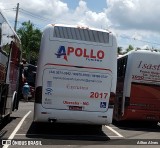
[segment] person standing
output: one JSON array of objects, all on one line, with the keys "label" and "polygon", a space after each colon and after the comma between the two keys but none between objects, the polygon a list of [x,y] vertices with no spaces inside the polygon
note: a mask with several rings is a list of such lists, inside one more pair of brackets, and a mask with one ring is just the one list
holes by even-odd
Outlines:
[{"label": "person standing", "polygon": [[28,83],[25,83],[22,89],[23,96],[25,101],[28,102],[28,98],[30,90],[30,85],[29,87]]}]

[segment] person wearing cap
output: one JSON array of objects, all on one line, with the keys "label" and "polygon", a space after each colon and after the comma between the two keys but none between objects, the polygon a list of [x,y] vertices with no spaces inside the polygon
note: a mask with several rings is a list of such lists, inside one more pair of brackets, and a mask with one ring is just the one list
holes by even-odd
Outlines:
[{"label": "person wearing cap", "polygon": [[22,89],[23,97],[26,102],[28,102],[28,98],[30,90],[30,87],[27,82],[26,82],[23,87]]}]

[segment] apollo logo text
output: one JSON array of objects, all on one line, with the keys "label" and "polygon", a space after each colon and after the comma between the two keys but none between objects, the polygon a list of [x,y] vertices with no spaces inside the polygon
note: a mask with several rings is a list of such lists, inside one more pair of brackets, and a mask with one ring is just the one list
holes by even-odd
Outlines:
[{"label": "apollo logo text", "polygon": [[98,51],[91,49],[89,50],[85,48],[77,48],[71,47],[65,48],[65,46],[60,46],[57,52],[57,53],[54,54],[58,57],[56,58],[60,58],[63,57],[64,59],[64,60],[68,61],[68,57],[71,56],[82,57],[88,59],[93,59],[102,60],[104,58],[105,54],[103,50],[98,50]]}]

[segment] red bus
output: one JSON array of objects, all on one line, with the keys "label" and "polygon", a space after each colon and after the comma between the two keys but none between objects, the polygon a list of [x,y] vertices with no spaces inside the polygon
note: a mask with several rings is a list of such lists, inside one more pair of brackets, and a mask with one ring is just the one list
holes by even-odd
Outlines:
[{"label": "red bus", "polygon": [[20,41],[17,35],[9,24],[7,20],[2,13],[1,11],[0,14],[0,60],[0,123],[4,117],[9,117],[13,110],[18,109],[19,95],[20,91],[20,87],[19,83],[21,80],[20,62],[21,58],[21,54],[20,45],[21,47]]},{"label": "red bus", "polygon": [[132,120],[151,121],[156,122],[160,121],[160,52],[151,51],[145,50],[136,50],[130,52],[123,56],[118,58],[117,68],[117,86],[115,103],[114,110],[114,120],[118,121],[127,120]]}]

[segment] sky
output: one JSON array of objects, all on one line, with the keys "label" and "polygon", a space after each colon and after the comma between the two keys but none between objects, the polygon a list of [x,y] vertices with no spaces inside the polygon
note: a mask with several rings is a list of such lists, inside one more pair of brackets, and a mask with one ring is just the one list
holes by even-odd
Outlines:
[{"label": "sky", "polygon": [[0,8],[10,22],[13,27],[14,25],[16,10],[17,3],[19,3],[19,8],[17,29],[20,27],[22,22],[30,20],[34,25],[37,28],[42,30],[47,24],[52,23],[70,24],[75,25],[80,25],[110,30],[116,35],[117,39],[118,46],[120,47],[127,48],[130,44],[135,48],[142,48],[146,47],[160,49],[160,0],[11,0],[0,0]]}]

